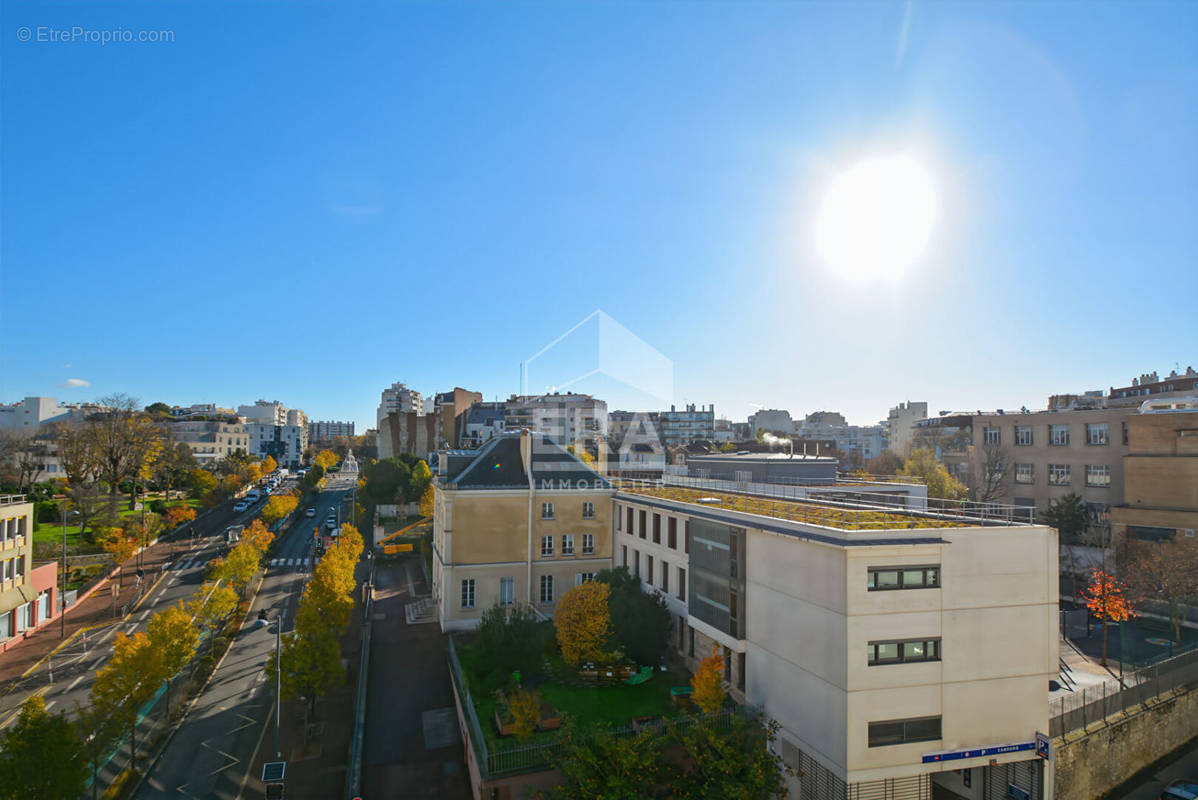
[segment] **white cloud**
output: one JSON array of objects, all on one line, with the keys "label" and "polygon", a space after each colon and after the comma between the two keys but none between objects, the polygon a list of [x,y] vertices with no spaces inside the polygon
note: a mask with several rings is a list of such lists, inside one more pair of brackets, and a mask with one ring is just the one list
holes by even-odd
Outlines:
[{"label": "white cloud", "polygon": [[68,369],[72,368],[72,364],[70,363],[65,363],[62,368],[64,369]]},{"label": "white cloud", "polygon": [[90,386],[90,382],[84,379],[70,378],[61,384],[62,388],[81,388]]}]

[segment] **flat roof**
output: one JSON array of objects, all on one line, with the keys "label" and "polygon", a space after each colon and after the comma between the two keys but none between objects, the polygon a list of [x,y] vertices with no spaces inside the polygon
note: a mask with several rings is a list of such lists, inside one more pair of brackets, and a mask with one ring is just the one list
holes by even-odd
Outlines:
[{"label": "flat roof", "polygon": [[687,456],[687,461],[710,460],[766,461],[795,461],[825,463],[834,463],[838,460],[829,456],[820,456],[798,453],[792,455],[788,453],[768,453],[737,452],[733,453],[717,453]]}]

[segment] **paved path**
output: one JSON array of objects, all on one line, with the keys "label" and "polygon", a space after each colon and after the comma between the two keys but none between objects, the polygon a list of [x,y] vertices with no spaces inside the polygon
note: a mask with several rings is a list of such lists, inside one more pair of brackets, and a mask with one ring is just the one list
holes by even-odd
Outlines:
[{"label": "paved path", "polygon": [[416,557],[379,567],[376,577],[377,587],[370,662],[364,755],[362,796],[370,798],[470,798],[470,793],[446,659],[446,638],[435,621],[408,625],[403,608],[428,591]]}]

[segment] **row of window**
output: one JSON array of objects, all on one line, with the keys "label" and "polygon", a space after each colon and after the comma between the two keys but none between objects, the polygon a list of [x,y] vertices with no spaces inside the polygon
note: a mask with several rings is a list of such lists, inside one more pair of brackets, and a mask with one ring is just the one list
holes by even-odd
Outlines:
[{"label": "row of window", "polygon": [[[642,579],[641,567],[641,553],[634,548],[632,563],[630,567],[627,546],[621,546],[621,565],[629,569],[635,577],[640,578],[651,587],[659,589],[666,594],[670,594],[670,585],[671,565],[663,559],[660,562],[661,570],[655,573],[655,558],[651,555],[645,554],[646,560],[646,571]],[[677,599],[685,602],[686,598],[687,573],[685,568],[678,566],[676,570],[677,579],[675,583]]]},{"label": "row of window", "polygon": [[[1086,464],[1085,469],[1085,486],[1102,488],[1111,486],[1111,469],[1109,465],[1096,465]],[[1071,464],[1048,464],[1048,484],[1056,486],[1071,486]],[[1015,483],[1024,484],[1033,484],[1035,480],[1035,465],[1028,463],[1017,463],[1015,467],[1014,478]]]},{"label": "row of window", "polygon": [[[575,556],[575,534],[563,534],[561,538],[561,556]],[[542,535],[541,540],[541,557],[550,558],[554,556],[554,549],[555,539],[553,535]],[[590,555],[594,554],[594,535],[586,533],[582,535],[582,555]]]},{"label": "row of window", "polygon": [[[1110,444],[1109,423],[1085,423],[1085,444],[1093,446],[1104,446]],[[1070,424],[1049,424],[1047,428],[1048,443],[1052,446],[1070,446]],[[1033,446],[1035,442],[1034,425],[1018,425],[1014,427],[1015,446]],[[1001,428],[994,426],[988,426],[983,429],[984,443],[988,445],[1002,445]],[[1123,444],[1127,445],[1127,434],[1126,423],[1123,424]]]},{"label": "row of window", "polygon": [[0,564],[0,580],[23,582],[25,577],[25,558],[22,556],[3,560]]},{"label": "row of window", "polygon": [[[652,514],[651,524],[647,513],[644,509],[634,513],[634,508],[621,509],[617,504],[615,514],[617,532],[626,532],[630,535],[637,535],[642,539],[649,539],[651,534],[652,542],[659,545],[663,543],[663,534],[662,515],[658,513]],[[670,549],[678,550],[679,538],[678,518],[667,515],[665,527],[665,545]],[[681,538],[683,553],[689,553],[688,537],[689,521],[684,521]],[[633,523],[639,522],[639,527]]]},{"label": "row of window", "polygon": [[[541,517],[542,520],[551,520],[555,519],[555,504],[551,502],[542,502]],[[582,505],[582,519],[589,520],[595,518],[593,502],[584,502]]]},{"label": "row of window", "polygon": [[27,533],[27,517],[23,515],[0,520],[0,542],[6,545],[12,540],[18,537],[24,537]]},{"label": "row of window", "polygon": [[941,739],[941,716],[937,716],[870,722],[868,728],[868,747],[876,747],[937,740]]},{"label": "row of window", "polygon": [[939,638],[929,638],[912,640],[869,642],[868,647],[868,655],[867,664],[871,665],[877,665],[916,662],[937,661],[941,659],[941,647]]},{"label": "row of window", "polygon": [[[554,576],[550,575],[540,575],[539,580],[539,602],[543,604],[552,604],[556,598]],[[471,609],[475,608],[477,580],[472,578],[461,580],[461,609]],[[514,604],[514,578],[505,577],[500,579],[500,596],[499,605],[510,606]],[[596,572],[582,572],[575,575],[574,586],[594,580]]]}]

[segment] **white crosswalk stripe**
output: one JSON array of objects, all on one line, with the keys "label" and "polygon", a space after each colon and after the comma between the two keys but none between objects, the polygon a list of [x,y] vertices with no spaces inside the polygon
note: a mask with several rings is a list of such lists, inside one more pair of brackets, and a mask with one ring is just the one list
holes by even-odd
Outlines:
[{"label": "white crosswalk stripe", "polygon": [[272,567],[278,566],[281,559],[277,558],[275,558],[271,560],[270,565]]}]

